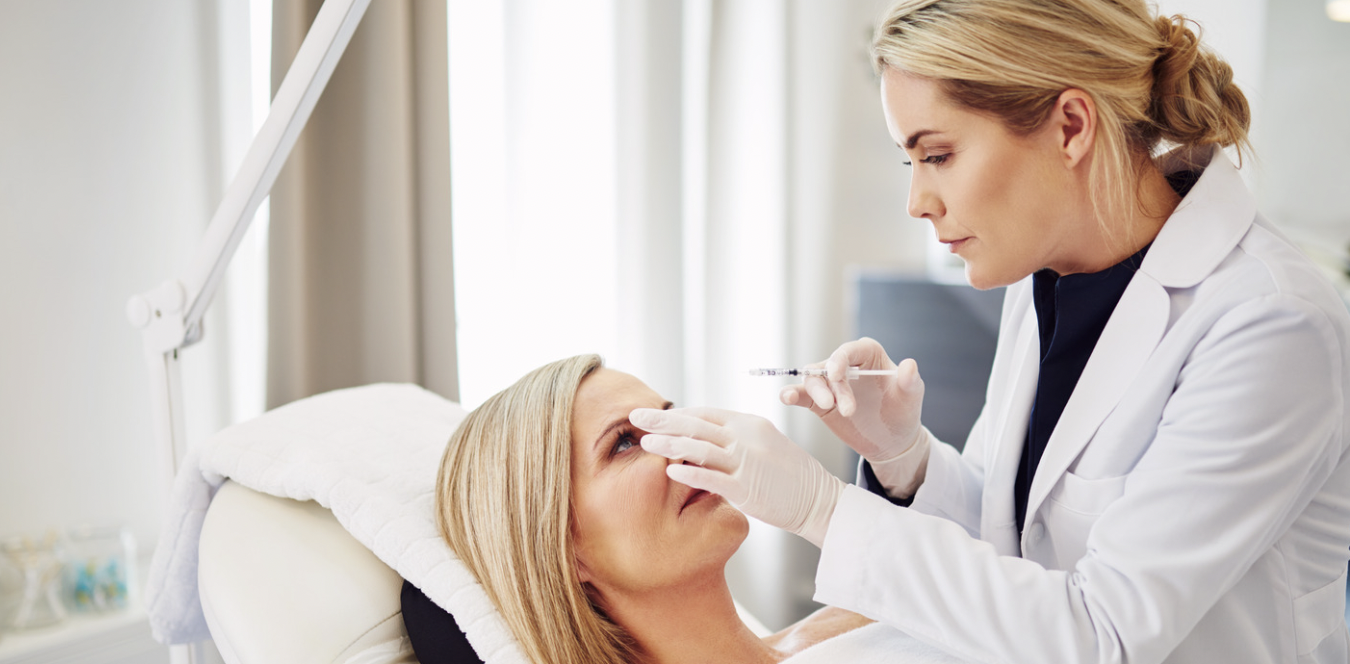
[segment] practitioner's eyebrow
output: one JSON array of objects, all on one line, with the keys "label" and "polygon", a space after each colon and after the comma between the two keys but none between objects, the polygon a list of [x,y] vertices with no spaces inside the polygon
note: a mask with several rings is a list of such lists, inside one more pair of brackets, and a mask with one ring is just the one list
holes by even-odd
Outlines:
[{"label": "practitioner's eyebrow", "polygon": [[[603,452],[603,444],[614,430],[629,423],[628,415],[611,422],[600,434],[594,443],[593,448]],[[661,408],[664,410],[670,410],[674,405],[672,401],[665,401]]]},{"label": "practitioner's eyebrow", "polygon": [[903,149],[910,150],[916,146],[919,139],[927,135],[941,133],[936,130],[926,129],[922,129],[909,136],[902,147]]}]

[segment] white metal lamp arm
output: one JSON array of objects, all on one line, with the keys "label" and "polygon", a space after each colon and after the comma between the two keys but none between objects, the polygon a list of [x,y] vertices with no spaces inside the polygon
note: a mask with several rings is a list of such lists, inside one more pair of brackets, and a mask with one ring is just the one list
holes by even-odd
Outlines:
[{"label": "white metal lamp arm", "polygon": [[[145,293],[132,297],[126,310],[133,325],[143,330],[144,351],[151,363],[157,437],[162,451],[168,452],[170,479],[184,450],[181,421],[181,389],[177,383],[177,350],[200,341],[202,320],[229,263],[263,199],[267,196],[371,0],[327,0],[321,7],[271,104],[271,109],[215,213],[184,279],[172,279]],[[167,372],[166,381],[157,378]]]},{"label": "white metal lamp arm", "polygon": [[[321,8],[272,102],[271,109],[214,215],[184,279],[170,281],[156,289],[132,298],[127,310],[134,326],[143,327],[162,319],[167,312],[152,306],[158,304],[177,304],[187,309],[180,317],[182,336],[175,339],[176,324],[156,339],[160,351],[191,345],[200,339],[201,321],[240,242],[261,203],[267,196],[371,0],[327,0]],[[149,318],[146,311],[154,311],[155,318]]]},{"label": "white metal lamp arm", "polygon": [[[131,298],[126,307],[131,324],[142,330],[143,350],[150,369],[152,406],[156,442],[162,472],[164,495],[168,496],[179,464],[186,451],[181,380],[178,350],[202,339],[202,319],[237,248],[260,205],[267,196],[371,0],[326,0],[320,9],[275,96],[269,112],[212,219],[184,278],[173,278],[151,290]],[[171,653],[175,664],[201,659],[196,648],[174,648]]]}]

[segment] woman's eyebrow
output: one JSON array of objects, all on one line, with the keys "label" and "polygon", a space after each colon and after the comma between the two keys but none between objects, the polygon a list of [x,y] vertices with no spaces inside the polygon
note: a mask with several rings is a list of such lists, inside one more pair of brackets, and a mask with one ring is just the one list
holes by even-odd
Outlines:
[{"label": "woman's eyebrow", "polygon": [[909,136],[902,147],[907,150],[912,149],[916,146],[918,140],[927,135],[941,133],[936,130],[926,129],[922,129]]},{"label": "woman's eyebrow", "polygon": [[617,419],[610,423],[597,437],[593,446],[594,449],[599,449],[604,441],[605,441],[612,431],[622,426],[629,421],[627,417],[622,417],[624,418]]}]

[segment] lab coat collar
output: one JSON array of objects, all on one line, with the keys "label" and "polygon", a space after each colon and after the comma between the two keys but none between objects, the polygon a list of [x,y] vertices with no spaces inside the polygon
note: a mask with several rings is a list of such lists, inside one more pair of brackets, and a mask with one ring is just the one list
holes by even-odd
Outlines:
[{"label": "lab coat collar", "polygon": [[[1042,503],[1126,392],[1166,332],[1171,313],[1170,288],[1189,288],[1209,276],[1249,230],[1255,218],[1255,205],[1235,167],[1217,147],[1204,152],[1180,150],[1163,157],[1164,172],[1197,168],[1204,159],[1205,171],[1163,227],[1112,314],[1052,434],[1033,480],[1028,501],[1026,533]],[[1024,424],[1016,435],[1026,436]],[[1023,537],[1023,551],[1029,545]]]},{"label": "lab coat collar", "polygon": [[1217,145],[1193,148],[1180,148],[1163,156],[1159,162],[1165,174],[1204,167],[1202,175],[1163,226],[1139,269],[1167,288],[1188,288],[1197,284],[1210,274],[1246,234],[1255,218],[1256,205],[1236,168]]}]

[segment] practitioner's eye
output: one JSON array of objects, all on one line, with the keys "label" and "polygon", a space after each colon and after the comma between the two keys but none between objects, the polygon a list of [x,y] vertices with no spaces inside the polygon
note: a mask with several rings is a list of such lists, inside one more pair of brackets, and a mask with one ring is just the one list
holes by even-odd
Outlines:
[{"label": "practitioner's eye", "polygon": [[[938,154],[936,155],[930,155],[920,160],[921,163],[933,165],[941,165],[945,163],[950,156],[950,154]],[[912,161],[904,161],[903,164],[907,166],[911,166],[913,165]]]}]

